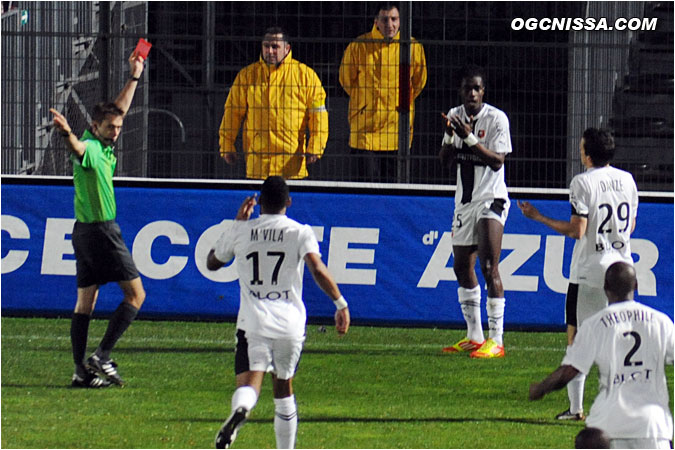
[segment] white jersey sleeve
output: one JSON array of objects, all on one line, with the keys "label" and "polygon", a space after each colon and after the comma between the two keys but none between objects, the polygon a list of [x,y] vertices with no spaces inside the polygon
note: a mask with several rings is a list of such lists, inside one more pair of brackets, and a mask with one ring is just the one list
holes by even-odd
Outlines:
[{"label": "white jersey sleeve", "polygon": [[[508,118],[504,112],[493,107],[490,112],[493,117],[490,125],[491,131],[486,142],[486,147],[496,153],[501,154],[507,154],[512,152],[512,146],[511,142],[509,121]],[[478,130],[479,135],[482,133]]]},{"label": "white jersey sleeve", "polygon": [[569,201],[573,208],[576,215],[587,218],[589,213],[589,195],[590,189],[584,181],[583,177],[575,176],[570,183]]},{"label": "white jersey sleeve", "polygon": [[579,328],[572,344],[567,350],[565,357],[563,358],[562,365],[571,365],[583,374],[588,374],[595,360],[598,348],[598,343],[590,325],[587,325],[588,321],[584,321]]},{"label": "white jersey sleeve", "polygon": [[674,362],[675,334],[675,328],[672,323],[668,324],[666,320],[666,333],[665,331],[667,345],[666,346],[665,363],[671,366]]},{"label": "white jersey sleeve", "polygon": [[234,252],[234,242],[236,221],[230,220],[224,220],[220,225],[221,233],[214,247],[214,254],[217,259],[223,263],[227,263],[233,259],[235,255]]},{"label": "white jersey sleeve", "polygon": [[301,229],[299,235],[299,258],[302,259],[308,254],[311,253],[318,254],[320,257],[321,255],[318,242],[315,234],[312,228],[308,225],[304,225]]}]

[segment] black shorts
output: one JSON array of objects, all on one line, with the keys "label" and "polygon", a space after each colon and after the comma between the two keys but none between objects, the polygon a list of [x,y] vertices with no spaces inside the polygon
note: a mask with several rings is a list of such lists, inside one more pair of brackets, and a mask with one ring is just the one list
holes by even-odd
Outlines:
[{"label": "black shorts", "polygon": [[567,292],[566,296],[565,307],[566,325],[570,325],[576,327],[578,323],[577,316],[577,309],[578,295],[579,285],[574,283],[569,283]]},{"label": "black shorts", "polygon": [[75,223],[72,235],[72,242],[75,253],[76,263],[77,283],[78,287],[86,287],[94,285],[102,285],[110,282],[129,281],[140,276],[130,253],[122,238],[120,226],[114,221],[91,223],[83,223],[79,221]]},{"label": "black shorts", "polygon": [[237,329],[236,337],[235,360],[235,376],[250,370],[248,354],[248,342],[245,335],[245,330]]}]

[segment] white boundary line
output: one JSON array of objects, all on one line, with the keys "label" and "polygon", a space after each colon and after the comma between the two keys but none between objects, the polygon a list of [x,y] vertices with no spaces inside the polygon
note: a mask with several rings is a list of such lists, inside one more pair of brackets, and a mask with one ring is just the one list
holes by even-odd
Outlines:
[{"label": "white boundary line", "polygon": [[[332,342],[312,342],[311,340],[305,342],[305,348],[310,349],[327,347],[332,348],[374,350],[403,350],[426,349],[440,349],[444,344],[392,344]],[[133,344],[163,344],[174,345],[178,343],[185,344],[214,345],[226,346],[235,345],[234,335],[223,340],[203,339],[192,339],[188,338],[180,339],[146,338],[133,338]],[[70,336],[50,336],[28,335],[6,335],[2,334],[2,340],[20,340],[25,342],[36,341],[61,342],[65,341],[70,342]],[[562,344],[560,348],[544,347],[522,347],[508,345],[509,350],[530,351],[546,351],[563,353],[566,349]],[[121,347],[118,351],[123,352],[125,348]],[[185,349],[186,353],[191,350]]]}]

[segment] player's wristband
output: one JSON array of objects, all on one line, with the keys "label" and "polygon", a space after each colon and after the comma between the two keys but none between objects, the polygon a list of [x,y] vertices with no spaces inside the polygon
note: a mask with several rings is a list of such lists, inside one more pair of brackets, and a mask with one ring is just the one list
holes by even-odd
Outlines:
[{"label": "player's wristband", "polygon": [[67,132],[62,132],[59,134],[63,137],[69,137],[72,132],[73,131],[69,131]]},{"label": "player's wristband", "polygon": [[463,139],[463,141],[468,147],[472,147],[479,143],[479,141],[473,133],[472,133],[467,136],[467,137]]},{"label": "player's wristband", "polygon": [[140,77],[136,77],[130,76],[129,79],[131,81],[136,81],[136,82],[140,81]]},{"label": "player's wristband", "polygon": [[445,131],[443,139],[443,144],[446,145],[452,145],[453,140],[452,136],[447,134]]},{"label": "player's wristband", "polygon": [[337,310],[341,310],[346,308],[349,306],[348,305],[346,301],[342,295],[339,299],[333,301],[335,305]]}]

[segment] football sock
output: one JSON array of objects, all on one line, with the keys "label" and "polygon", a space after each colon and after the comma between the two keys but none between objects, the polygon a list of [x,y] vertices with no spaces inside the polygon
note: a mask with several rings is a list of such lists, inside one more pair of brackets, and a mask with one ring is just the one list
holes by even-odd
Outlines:
[{"label": "football sock", "polygon": [[488,297],[486,305],[489,327],[489,337],[495,341],[498,345],[503,346],[503,326],[504,322],[505,298],[492,298]]},{"label": "football sock", "polygon": [[108,324],[106,332],[101,341],[96,351],[97,356],[103,360],[108,360],[110,357],[110,353],[117,342],[133,321],[138,313],[138,309],[126,302],[122,302],[114,312]]},{"label": "football sock", "polygon": [[258,395],[255,389],[250,386],[246,385],[240,387],[236,389],[232,397],[231,404],[231,408],[232,412],[241,407],[245,408],[247,411],[251,411],[254,407],[258,399]]},{"label": "football sock", "polygon": [[294,395],[283,398],[274,398],[275,409],[274,426],[277,445],[277,449],[293,449],[295,445],[298,421],[297,408]]},{"label": "football sock", "polygon": [[90,322],[90,317],[88,314],[74,313],[71,322],[71,326],[70,333],[73,358],[77,375],[83,377],[86,373],[84,365],[84,360],[86,351],[88,334],[88,330]]},{"label": "football sock", "polygon": [[481,318],[480,302],[481,300],[481,289],[479,285],[471,289],[468,289],[460,287],[458,289],[458,298],[464,318],[467,324],[467,336],[470,340],[481,343],[485,340],[482,327]]},{"label": "football sock", "polygon": [[570,402],[570,406],[569,410],[571,414],[582,413],[583,411],[583,407],[584,387],[585,383],[586,375],[579,372],[567,385],[568,397]]}]

